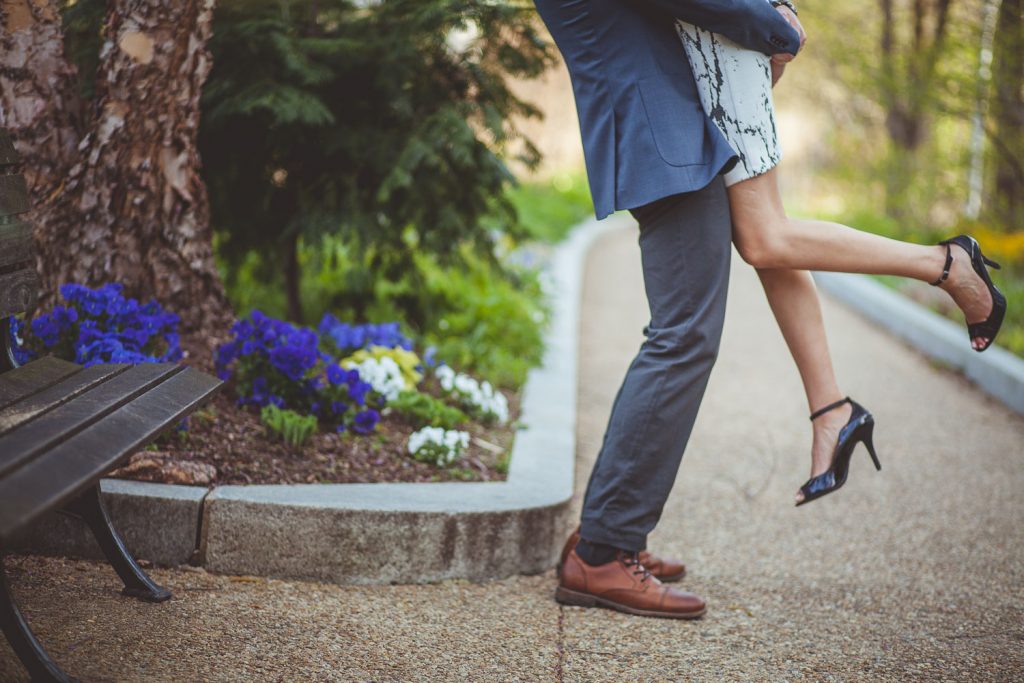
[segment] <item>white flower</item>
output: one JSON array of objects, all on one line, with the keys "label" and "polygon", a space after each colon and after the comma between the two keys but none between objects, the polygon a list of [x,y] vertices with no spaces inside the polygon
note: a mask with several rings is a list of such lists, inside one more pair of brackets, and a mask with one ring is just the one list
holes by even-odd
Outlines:
[{"label": "white flower", "polygon": [[361,380],[371,385],[375,391],[385,397],[386,401],[392,401],[397,398],[400,393],[408,388],[407,383],[397,363],[392,358],[385,356],[380,358],[368,358],[359,363],[348,361],[343,363],[343,367],[357,370]]},{"label": "white flower", "polygon": [[469,432],[454,430],[444,430],[443,428],[427,426],[410,435],[408,442],[408,452],[417,459],[433,463],[440,466],[451,464],[457,456],[463,452],[469,446]]},{"label": "white flower", "polygon": [[448,392],[451,392],[454,387],[455,374],[451,367],[446,365],[442,365],[435,370],[435,374],[438,378],[443,389]]},{"label": "white flower", "polygon": [[500,391],[496,391],[492,385],[486,381],[480,383],[469,375],[462,373],[456,373],[448,366],[441,366],[434,371],[443,390],[450,394],[454,394],[470,409],[485,417],[493,418],[503,423],[509,420],[507,399]]}]

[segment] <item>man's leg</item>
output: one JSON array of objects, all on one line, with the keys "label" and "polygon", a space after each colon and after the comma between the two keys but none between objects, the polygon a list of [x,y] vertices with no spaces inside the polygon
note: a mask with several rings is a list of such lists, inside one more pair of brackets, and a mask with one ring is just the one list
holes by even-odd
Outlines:
[{"label": "man's leg", "polygon": [[731,228],[728,201],[720,176],[702,190],[669,197],[632,211],[640,223],[639,239],[646,292],[651,312],[650,324],[644,329],[646,339],[628,371],[615,400],[603,444],[589,481],[582,510],[580,535],[589,546],[600,544],[630,551],[645,550],[647,536],[657,523],[674,481],[717,353],[724,318],[731,249]]}]

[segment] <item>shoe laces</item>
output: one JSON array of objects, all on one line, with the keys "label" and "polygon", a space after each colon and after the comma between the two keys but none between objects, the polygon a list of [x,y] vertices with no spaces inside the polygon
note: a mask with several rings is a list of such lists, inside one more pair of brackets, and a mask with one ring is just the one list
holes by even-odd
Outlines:
[{"label": "shoe laces", "polygon": [[646,582],[651,575],[650,571],[640,563],[638,552],[633,552],[631,553],[624,553],[623,564],[627,567],[632,567],[633,569],[632,573],[635,575],[642,575],[641,582]]}]

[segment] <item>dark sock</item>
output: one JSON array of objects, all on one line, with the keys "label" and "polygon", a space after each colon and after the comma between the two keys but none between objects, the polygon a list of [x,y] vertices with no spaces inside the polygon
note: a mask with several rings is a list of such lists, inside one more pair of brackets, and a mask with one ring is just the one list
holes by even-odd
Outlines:
[{"label": "dark sock", "polygon": [[578,542],[575,549],[578,556],[587,564],[593,566],[604,564],[613,561],[616,557],[618,549],[613,546],[604,544],[589,542],[581,538]]}]

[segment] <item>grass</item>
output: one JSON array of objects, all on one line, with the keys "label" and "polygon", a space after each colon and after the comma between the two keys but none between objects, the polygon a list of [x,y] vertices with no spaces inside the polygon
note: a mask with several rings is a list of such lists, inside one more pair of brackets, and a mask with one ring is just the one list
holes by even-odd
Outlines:
[{"label": "grass", "polygon": [[534,239],[553,244],[563,240],[572,227],[593,214],[593,207],[585,174],[581,172],[563,172],[548,179],[521,183],[509,191],[508,197],[516,208],[520,223]]}]

